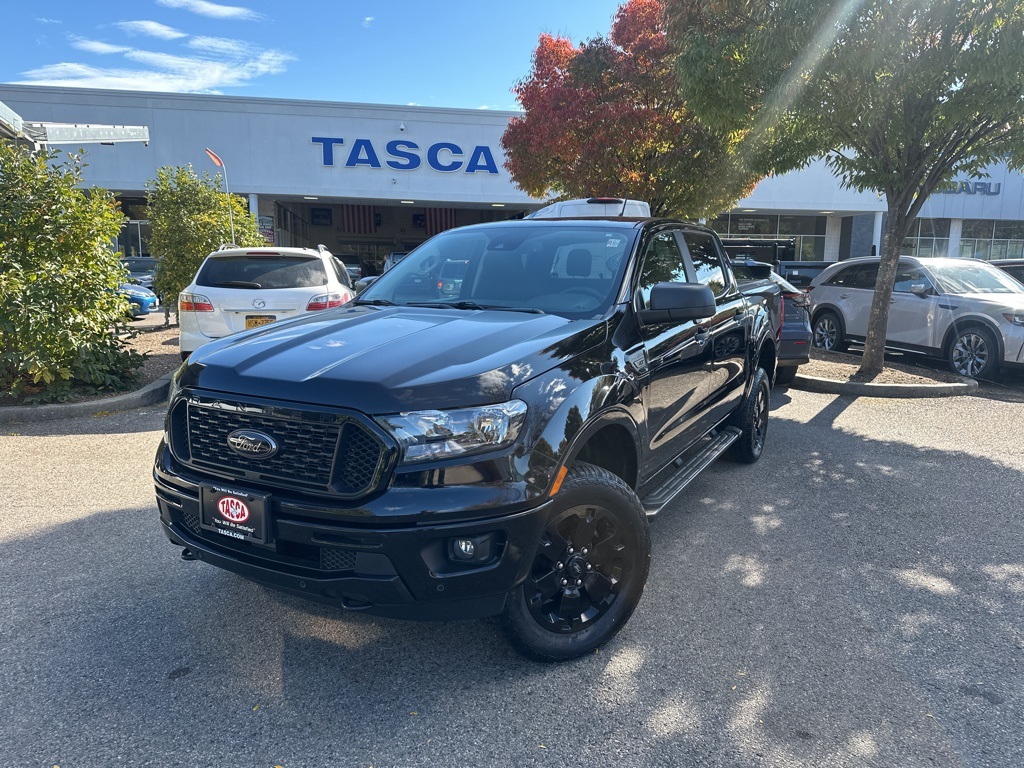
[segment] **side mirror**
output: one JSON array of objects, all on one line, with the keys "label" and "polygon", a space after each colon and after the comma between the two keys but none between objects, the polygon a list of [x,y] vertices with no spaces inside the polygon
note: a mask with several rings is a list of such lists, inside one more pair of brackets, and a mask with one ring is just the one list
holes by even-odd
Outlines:
[{"label": "side mirror", "polygon": [[910,292],[915,295],[920,297],[924,297],[929,296],[931,292],[929,287],[925,284],[912,284],[910,287]]},{"label": "side mirror", "polygon": [[360,294],[374,282],[378,279],[378,276],[368,276],[359,279],[355,284],[356,295]]},{"label": "side mirror", "polygon": [[685,322],[712,317],[716,314],[717,309],[714,295],[710,287],[702,284],[671,282],[663,282],[652,287],[650,298],[650,308],[639,311],[638,315],[641,322],[646,325],[674,322]]}]

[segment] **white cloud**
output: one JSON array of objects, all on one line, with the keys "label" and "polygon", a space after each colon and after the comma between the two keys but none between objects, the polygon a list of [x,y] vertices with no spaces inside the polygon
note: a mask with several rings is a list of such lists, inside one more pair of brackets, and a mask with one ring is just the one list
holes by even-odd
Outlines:
[{"label": "white cloud", "polygon": [[230,39],[205,36],[195,36],[186,44],[191,48],[216,54],[238,56],[251,53],[255,47],[243,41]]},{"label": "white cloud", "polygon": [[245,7],[224,5],[202,0],[157,0],[158,4],[171,8],[186,10],[197,14],[219,19],[259,20],[263,18],[261,14]]},{"label": "white cloud", "polygon": [[373,16],[368,16],[363,19],[362,26],[365,28],[369,28],[374,20],[375,20]]},{"label": "white cloud", "polygon": [[221,57],[183,56],[133,49],[129,49],[123,53],[124,58],[142,67],[112,68],[101,68],[79,63],[66,62],[37,68],[23,73],[25,79],[20,84],[124,90],[194,93],[219,93],[224,88],[244,86],[257,77],[283,72],[293,57],[276,50],[250,51],[242,55]]},{"label": "white cloud", "polygon": [[171,40],[186,37],[187,34],[171,27],[155,21],[145,20],[138,21],[122,21],[115,24],[119,29],[132,35],[140,34],[167,40]]},{"label": "white cloud", "polygon": [[72,46],[77,49],[96,54],[105,55],[120,53],[124,53],[132,49],[128,47],[113,45],[108,43],[80,38],[72,38]]},{"label": "white cloud", "polygon": [[40,17],[36,17],[35,21],[45,24],[61,24],[64,23],[60,20]]}]

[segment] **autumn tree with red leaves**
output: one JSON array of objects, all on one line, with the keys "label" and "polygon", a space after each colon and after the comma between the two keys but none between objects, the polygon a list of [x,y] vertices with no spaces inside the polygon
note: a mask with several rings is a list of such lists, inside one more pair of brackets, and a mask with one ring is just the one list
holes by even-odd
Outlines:
[{"label": "autumn tree with red leaves", "polygon": [[513,181],[533,197],[621,196],[649,201],[654,214],[704,218],[725,210],[752,189],[755,178],[734,172],[729,134],[712,131],[693,118],[680,96],[674,69],[674,56],[663,27],[663,0],[628,0],[617,12],[609,36],[594,38],[577,47],[564,38],[541,34],[530,75],[512,88],[526,115],[512,119],[501,141]]}]

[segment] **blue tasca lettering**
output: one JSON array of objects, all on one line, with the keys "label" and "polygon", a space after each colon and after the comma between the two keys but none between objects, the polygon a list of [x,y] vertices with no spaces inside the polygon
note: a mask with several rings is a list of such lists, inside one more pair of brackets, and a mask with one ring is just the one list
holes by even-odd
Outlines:
[{"label": "blue tasca lettering", "polygon": [[[458,145],[447,142],[439,142],[432,145],[428,148],[427,159],[428,165],[435,170],[446,172],[453,172],[459,170],[463,165],[462,161],[453,158],[462,155],[462,149]],[[452,161],[446,164],[442,163],[439,156],[442,151],[450,153],[453,157]]]},{"label": "blue tasca lettering", "polygon": [[415,150],[419,149],[418,144],[408,141],[395,140],[389,142],[386,146],[386,150],[389,156],[397,159],[387,161],[388,166],[396,170],[413,170],[419,167],[421,163],[420,157],[416,154],[407,150]]},{"label": "blue tasca lettering", "polygon": [[375,168],[380,168],[382,167],[370,140],[366,139],[357,139],[353,143],[349,156],[345,164],[348,167],[355,167],[361,165],[366,165]]},{"label": "blue tasca lettering", "polygon": [[322,164],[325,166],[334,166],[334,145],[337,144],[341,145],[345,143],[343,138],[319,137],[313,136],[312,143],[320,143],[322,146]]},{"label": "blue tasca lettering", "polygon": [[466,167],[466,173],[472,173],[483,170],[491,174],[498,174],[498,169],[488,146],[476,146],[471,155]]}]

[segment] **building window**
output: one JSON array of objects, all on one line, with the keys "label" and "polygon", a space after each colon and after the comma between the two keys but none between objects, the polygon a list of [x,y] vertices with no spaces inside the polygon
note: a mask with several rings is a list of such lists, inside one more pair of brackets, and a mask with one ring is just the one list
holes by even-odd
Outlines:
[{"label": "building window", "polygon": [[960,257],[986,260],[1010,258],[1024,258],[1024,222],[1015,221],[976,220],[964,219],[962,226],[962,233],[959,253]]},{"label": "building window", "polygon": [[708,223],[720,236],[727,237],[761,238],[766,239],[791,238],[795,240],[796,260],[824,261],[827,217],[823,216],[775,215],[751,214],[722,214]]},{"label": "building window", "polygon": [[910,234],[904,239],[901,251],[905,255],[925,257],[948,256],[950,223],[949,219],[936,219],[918,218],[912,225]]}]

